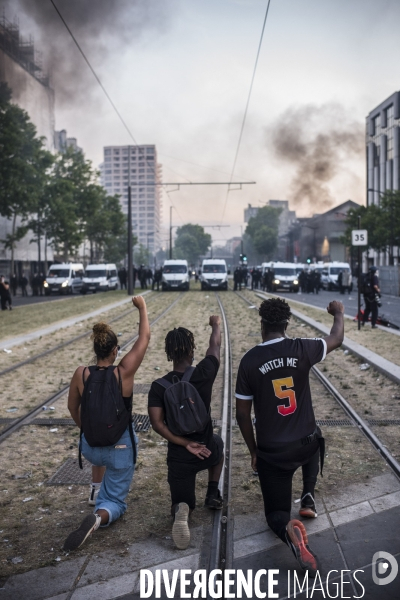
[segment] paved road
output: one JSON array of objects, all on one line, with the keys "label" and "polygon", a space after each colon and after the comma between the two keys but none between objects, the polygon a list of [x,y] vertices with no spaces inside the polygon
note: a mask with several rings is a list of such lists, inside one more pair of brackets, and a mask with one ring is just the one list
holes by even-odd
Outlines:
[{"label": "paved road", "polygon": [[[279,295],[286,297],[289,301],[291,299],[315,306],[326,308],[330,300],[338,299],[345,305],[345,314],[356,316],[357,312],[357,291],[355,288],[351,295],[346,294],[342,295],[337,292],[320,291],[320,294],[302,294],[304,293],[295,294],[288,292],[279,291]],[[399,326],[400,326],[400,298],[391,296],[382,296],[382,306],[379,310],[379,314],[384,316],[390,321]],[[360,301],[364,302],[362,296]]]}]

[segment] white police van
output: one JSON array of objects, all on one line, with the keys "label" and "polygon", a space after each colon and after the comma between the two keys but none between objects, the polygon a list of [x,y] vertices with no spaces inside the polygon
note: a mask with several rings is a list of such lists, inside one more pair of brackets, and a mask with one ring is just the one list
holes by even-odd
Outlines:
[{"label": "white police van", "polygon": [[43,284],[45,293],[47,296],[53,293],[68,294],[72,294],[81,290],[82,286],[83,270],[84,272],[83,264],[79,263],[60,263],[51,265],[48,271],[46,279]]},{"label": "white police van", "polygon": [[285,291],[298,292],[299,288],[298,274],[297,269],[299,265],[297,263],[281,262],[262,263],[263,273],[268,269],[272,269],[274,276],[272,282],[272,291],[274,292],[280,289]]},{"label": "white police van", "polygon": [[202,290],[218,289],[223,290],[228,290],[228,274],[226,261],[222,259],[204,259],[202,263],[201,273],[200,277],[201,287]]},{"label": "white police van", "polygon": [[351,292],[353,287],[351,269],[349,263],[336,261],[332,262],[327,262],[323,264],[321,279],[323,288],[329,291],[339,289],[338,280],[339,273],[342,272],[342,287],[350,292]]},{"label": "white police van", "polygon": [[81,291],[82,295],[88,292],[92,292],[114,290],[118,289],[118,278],[116,265],[111,263],[105,263],[101,264],[89,264],[86,268],[83,279]]},{"label": "white police van", "polygon": [[164,262],[162,270],[162,291],[175,290],[189,290],[189,279],[190,279],[187,260],[171,259]]}]

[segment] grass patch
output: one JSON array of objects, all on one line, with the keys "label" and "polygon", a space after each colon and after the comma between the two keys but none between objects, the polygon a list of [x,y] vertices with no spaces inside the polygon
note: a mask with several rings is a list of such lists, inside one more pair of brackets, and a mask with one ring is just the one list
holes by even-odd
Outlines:
[{"label": "grass patch", "polygon": [[127,297],[126,290],[119,290],[93,294],[85,296],[77,295],[61,301],[53,301],[45,302],[18,307],[12,311],[2,311],[0,315],[0,328],[3,333],[2,339],[12,338],[17,335],[21,335],[69,318],[85,314],[123,299]]}]

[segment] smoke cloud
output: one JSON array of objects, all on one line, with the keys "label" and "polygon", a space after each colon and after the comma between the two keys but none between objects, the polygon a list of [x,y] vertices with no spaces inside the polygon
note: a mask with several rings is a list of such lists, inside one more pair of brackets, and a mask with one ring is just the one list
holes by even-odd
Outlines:
[{"label": "smoke cloud", "polygon": [[[168,25],[171,12],[176,0],[103,0],[55,0],[56,5],[94,68],[102,79],[101,66],[104,61],[115,60],[130,46],[145,42],[146,34],[162,33]],[[53,6],[49,0],[13,0],[12,4],[6,0],[3,4],[10,20],[16,15],[21,23],[22,32],[25,36],[31,34],[26,19],[33,21],[35,28],[35,46],[42,51],[44,67],[49,69],[52,85],[56,92],[56,101],[59,106],[69,105],[91,95],[97,84]]]},{"label": "smoke cloud", "polygon": [[309,213],[324,212],[337,203],[337,199],[333,198],[329,189],[329,183],[343,170],[348,169],[348,161],[361,157],[364,150],[364,130],[362,124],[353,120],[345,109],[340,104],[331,103],[320,106],[310,105],[289,109],[282,114],[276,125],[269,129],[268,133],[276,157],[295,167],[296,171],[290,183],[289,199],[293,208]]}]

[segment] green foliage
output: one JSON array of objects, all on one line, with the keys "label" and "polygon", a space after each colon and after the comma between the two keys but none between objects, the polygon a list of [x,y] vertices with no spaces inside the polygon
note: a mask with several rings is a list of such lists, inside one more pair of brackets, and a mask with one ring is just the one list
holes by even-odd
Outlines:
[{"label": "green foliage", "polygon": [[174,258],[185,259],[191,264],[195,263],[201,255],[205,255],[211,246],[212,239],[210,234],[205,233],[204,228],[199,225],[194,225],[189,223],[178,228],[174,248]]},{"label": "green foliage", "polygon": [[139,244],[139,247],[136,248],[133,254],[133,262],[136,267],[140,267],[142,264],[146,266],[149,265],[150,257],[150,253],[148,249],[142,244]]},{"label": "green foliage", "polygon": [[[368,207],[362,206],[356,209],[350,209],[347,216],[346,221],[347,228],[343,237],[342,241],[347,247],[351,248],[351,231],[354,229],[366,229],[368,232],[368,245],[361,247],[363,251],[371,248],[377,251],[385,251],[392,246],[398,246],[400,243],[400,191],[388,191],[380,197],[380,205],[371,204]],[[359,226],[359,216],[361,220],[361,224]]]},{"label": "green foliage", "polygon": [[43,138],[38,138],[36,134],[36,128],[30,121],[28,114],[22,109],[16,105],[11,103],[11,91],[5,83],[0,83],[0,215],[12,220],[12,231],[3,242],[12,252],[12,262],[11,269],[14,270],[13,259],[13,253],[15,244],[26,232],[23,225],[19,225],[18,221],[24,223],[32,213],[37,212],[40,200],[47,182],[48,173],[53,161],[53,156],[44,147]]},{"label": "green foliage", "polygon": [[247,226],[245,232],[248,235],[252,242],[256,251],[261,259],[269,260],[273,258],[273,255],[277,248],[278,238],[279,216],[282,210],[282,209],[269,206],[260,207],[256,217],[250,218]]}]

